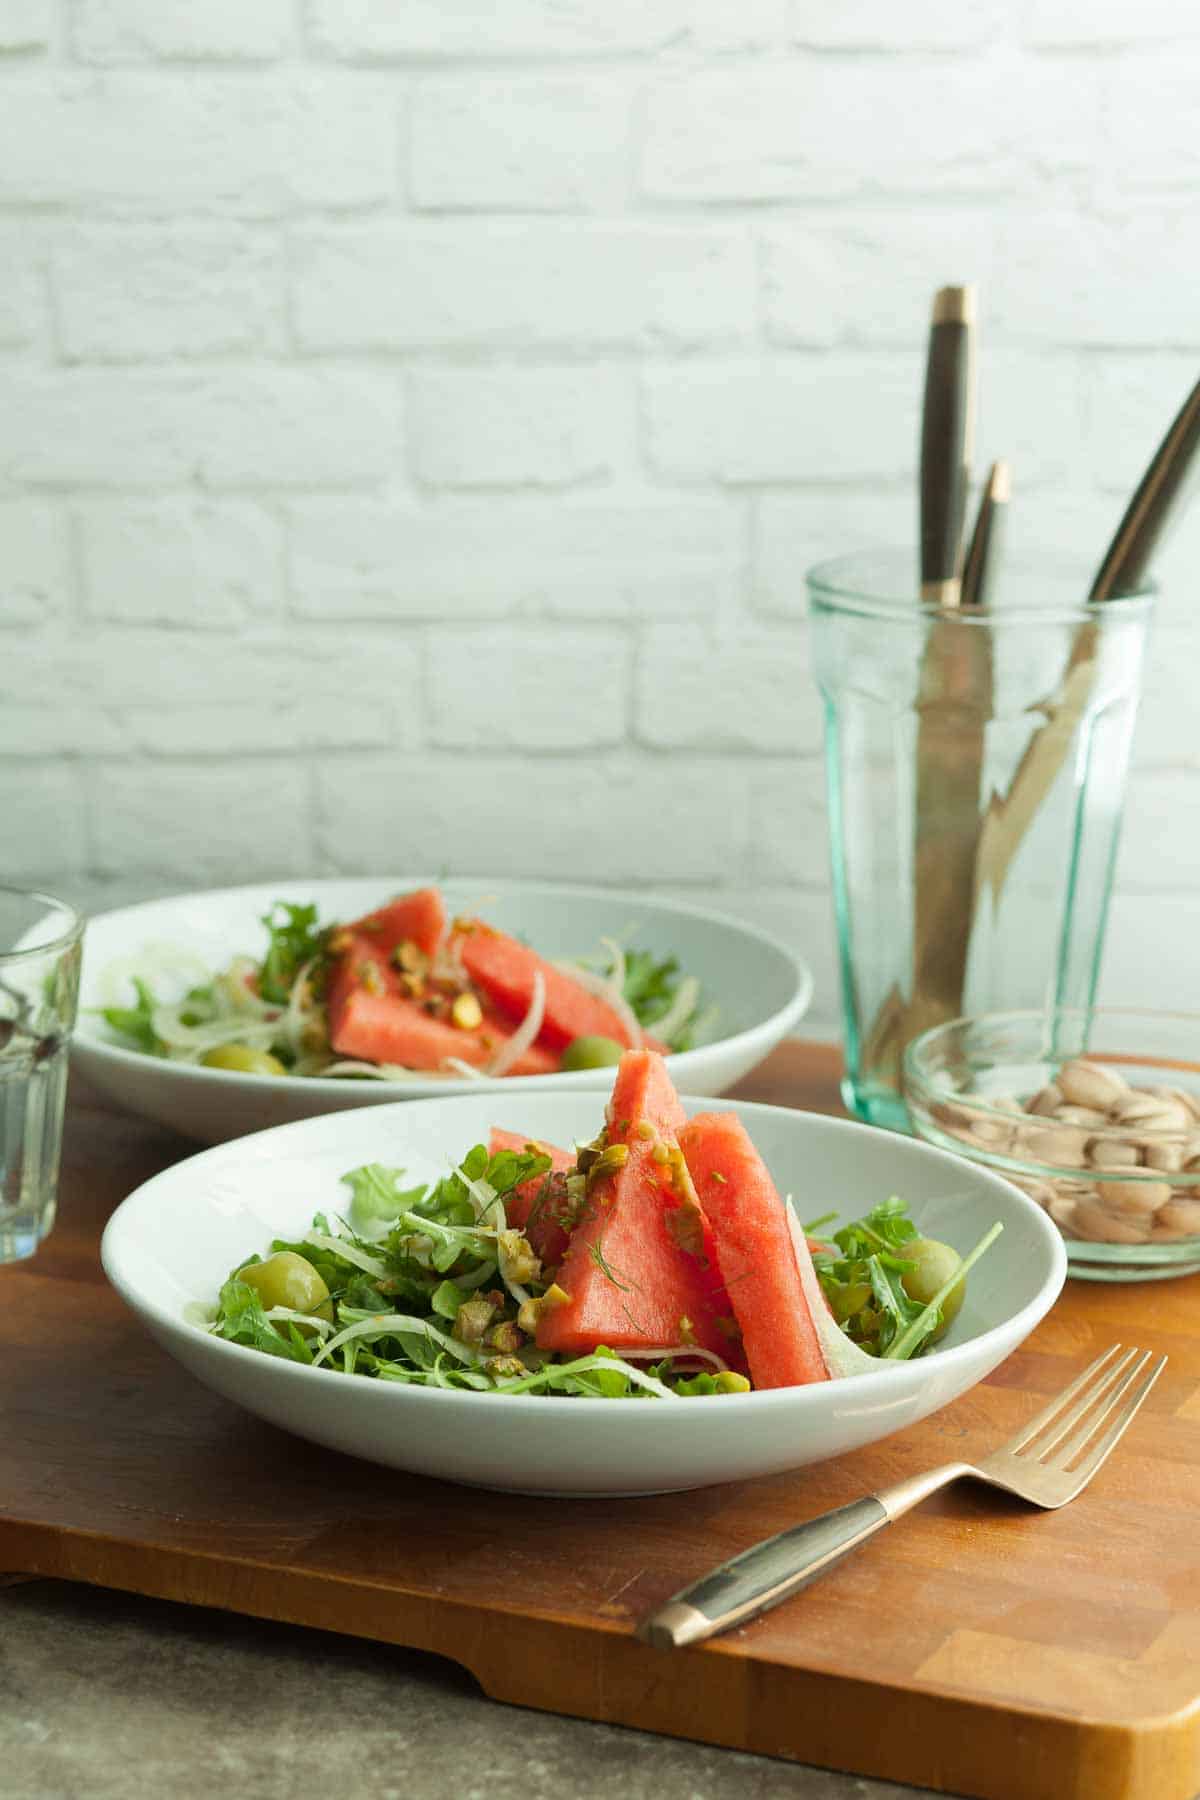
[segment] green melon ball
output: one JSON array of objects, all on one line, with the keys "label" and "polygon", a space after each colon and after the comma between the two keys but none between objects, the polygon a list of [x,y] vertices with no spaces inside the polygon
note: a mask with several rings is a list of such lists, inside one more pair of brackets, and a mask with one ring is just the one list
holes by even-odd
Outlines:
[{"label": "green melon ball", "polygon": [[[900,1246],[897,1254],[916,1265],[902,1274],[901,1281],[908,1298],[920,1305],[928,1304],[960,1266],[962,1259],[954,1248],[937,1240],[915,1238]],[[965,1277],[950,1289],[942,1303],[942,1320],[936,1331],[931,1334],[931,1341],[936,1341],[944,1335],[960,1311],[965,1294]]]}]

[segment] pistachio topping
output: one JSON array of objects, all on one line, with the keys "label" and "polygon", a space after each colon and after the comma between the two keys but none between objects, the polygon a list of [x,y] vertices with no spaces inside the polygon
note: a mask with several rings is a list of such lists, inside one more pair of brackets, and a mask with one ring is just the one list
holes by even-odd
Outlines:
[{"label": "pistachio topping", "polygon": [[373,995],[382,995],[385,991],[385,984],[381,973],[375,962],[365,961],[359,964],[356,972],[361,987],[367,992]]},{"label": "pistachio topping", "polygon": [[522,1331],[532,1336],[536,1333],[537,1325],[543,1313],[570,1302],[570,1295],[556,1283],[552,1283],[542,1296],[530,1298],[520,1306],[517,1316],[517,1324]]},{"label": "pistachio topping", "polygon": [[751,1383],[744,1375],[732,1370],[724,1370],[717,1373],[715,1377],[714,1384],[718,1393],[741,1393],[751,1391]]},{"label": "pistachio topping", "polygon": [[483,1338],[484,1347],[492,1349],[502,1354],[511,1354],[520,1349],[525,1340],[524,1335],[518,1324],[510,1320],[502,1320],[488,1329]]},{"label": "pistachio topping", "polygon": [[483,1015],[479,999],[472,993],[468,992],[456,996],[451,1009],[451,1019],[454,1026],[462,1030],[476,1030],[482,1023]]},{"label": "pistachio topping", "polygon": [[450,1334],[466,1344],[478,1344],[483,1340],[496,1310],[489,1297],[478,1295],[463,1302],[459,1309]]}]

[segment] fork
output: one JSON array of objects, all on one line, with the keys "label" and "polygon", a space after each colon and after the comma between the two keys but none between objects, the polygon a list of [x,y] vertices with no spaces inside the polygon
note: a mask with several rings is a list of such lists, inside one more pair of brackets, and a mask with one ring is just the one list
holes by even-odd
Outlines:
[{"label": "fork", "polygon": [[688,1646],[744,1623],[779,1604],[825,1572],[882,1528],[954,1481],[969,1476],[1047,1510],[1060,1508],[1078,1495],[1109,1456],[1153,1387],[1168,1358],[1116,1345],[1107,1350],[1007,1442],[979,1463],[950,1462],[791,1528],[746,1550],[686,1587],[637,1627],[637,1637],[658,1649]]}]

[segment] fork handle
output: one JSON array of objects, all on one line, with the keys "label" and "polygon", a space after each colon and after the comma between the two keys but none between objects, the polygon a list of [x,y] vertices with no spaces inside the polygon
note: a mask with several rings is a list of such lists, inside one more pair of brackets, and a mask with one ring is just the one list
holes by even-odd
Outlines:
[{"label": "fork handle", "polygon": [[754,1546],[716,1568],[672,1597],[665,1605],[638,1626],[637,1637],[657,1648],[675,1648],[693,1644],[746,1622],[779,1604],[823,1574],[890,1522],[966,1471],[962,1464],[949,1464],[808,1520]]}]

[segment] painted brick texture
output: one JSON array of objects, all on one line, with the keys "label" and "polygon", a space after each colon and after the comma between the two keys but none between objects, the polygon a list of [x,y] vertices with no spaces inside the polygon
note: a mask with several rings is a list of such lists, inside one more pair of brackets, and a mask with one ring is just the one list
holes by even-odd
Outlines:
[{"label": "painted brick texture", "polygon": [[[425,868],[644,884],[753,918],[803,948],[817,971],[812,1030],[837,1021],[816,691],[806,635],[804,569],[838,552],[911,539],[924,324],[933,286],[973,279],[983,299],[979,462],[1004,453],[1014,464],[1013,552],[1072,557],[1087,575],[1154,445],[1198,372],[1200,23],[1178,0],[1038,0],[1038,5],[877,0],[505,0],[208,0],[10,0],[0,8],[0,878],[57,883],[86,904],[273,874]],[[1107,959],[1109,997],[1196,1005],[1199,769],[1189,673],[1200,665],[1200,508],[1168,546]]]}]

